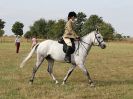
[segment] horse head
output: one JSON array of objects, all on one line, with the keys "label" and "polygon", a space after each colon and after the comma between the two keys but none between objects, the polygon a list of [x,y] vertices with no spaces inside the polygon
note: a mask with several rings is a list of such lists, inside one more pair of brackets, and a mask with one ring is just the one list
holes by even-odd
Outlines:
[{"label": "horse head", "polygon": [[103,35],[102,37],[101,33],[98,32],[100,31],[95,31],[94,30],[93,35],[92,39],[93,37],[92,43],[93,41],[93,45],[98,46],[99,46],[103,49],[106,48],[106,44],[103,39]]}]

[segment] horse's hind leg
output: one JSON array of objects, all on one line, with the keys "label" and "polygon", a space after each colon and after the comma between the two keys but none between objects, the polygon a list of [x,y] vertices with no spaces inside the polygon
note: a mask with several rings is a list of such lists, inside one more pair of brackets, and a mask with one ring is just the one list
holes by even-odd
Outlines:
[{"label": "horse's hind leg", "polygon": [[54,60],[52,58],[48,57],[46,58],[48,62],[48,69],[47,70],[52,78],[55,82],[57,85],[59,83],[56,79],[54,75],[53,74],[53,70]]},{"label": "horse's hind leg", "polygon": [[30,80],[30,84],[32,84],[36,73],[38,69],[44,60],[44,57],[43,56],[37,55],[37,61],[35,66],[33,67],[32,76]]}]

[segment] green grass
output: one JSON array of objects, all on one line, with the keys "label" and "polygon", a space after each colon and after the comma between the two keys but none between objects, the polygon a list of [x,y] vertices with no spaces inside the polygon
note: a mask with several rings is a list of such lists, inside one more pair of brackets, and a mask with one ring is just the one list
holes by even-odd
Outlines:
[{"label": "green grass", "polygon": [[19,65],[26,55],[29,53],[31,45],[32,44],[24,42],[21,44],[20,53],[18,54],[15,53],[15,47],[14,43],[0,43],[0,99],[133,99],[133,43],[119,43],[121,42],[113,43],[107,43],[107,48],[103,50],[97,47],[93,47],[90,52],[87,58],[86,62],[86,66],[89,71],[92,78],[96,84],[96,88],[92,88],[88,85],[86,77],[83,74],[81,70],[77,67],[68,80],[66,85],[62,86],[61,83],[70,65],[56,62],[54,66],[54,73],[58,80],[59,80],[60,84],[56,85],[52,80],[48,73],[47,72],[47,62],[45,61],[39,69],[36,75],[33,85],[29,85],[28,80],[30,79],[33,66],[34,66],[36,58],[36,55],[33,55],[32,59],[28,61],[28,62],[23,69],[19,69]]}]

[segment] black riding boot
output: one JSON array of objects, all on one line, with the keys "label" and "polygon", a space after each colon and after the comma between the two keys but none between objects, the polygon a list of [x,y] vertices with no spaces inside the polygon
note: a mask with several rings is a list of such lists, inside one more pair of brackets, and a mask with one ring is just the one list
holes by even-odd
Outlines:
[{"label": "black riding boot", "polygon": [[70,50],[71,46],[67,46],[66,53],[64,60],[68,63],[71,63],[71,57]]}]

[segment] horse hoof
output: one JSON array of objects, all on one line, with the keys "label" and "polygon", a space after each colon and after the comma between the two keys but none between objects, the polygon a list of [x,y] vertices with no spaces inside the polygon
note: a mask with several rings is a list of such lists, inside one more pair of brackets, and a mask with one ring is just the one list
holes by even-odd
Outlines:
[{"label": "horse hoof", "polygon": [[65,85],[65,81],[64,83],[63,81],[61,85]]},{"label": "horse hoof", "polygon": [[55,84],[59,84],[58,80],[57,82],[56,80]]},{"label": "horse hoof", "polygon": [[34,82],[29,82],[29,85],[32,85],[33,83]]},{"label": "horse hoof", "polygon": [[30,79],[29,84],[32,85],[33,83],[32,79],[31,81]]},{"label": "horse hoof", "polygon": [[92,83],[91,82],[90,87],[95,87],[94,83]]}]

